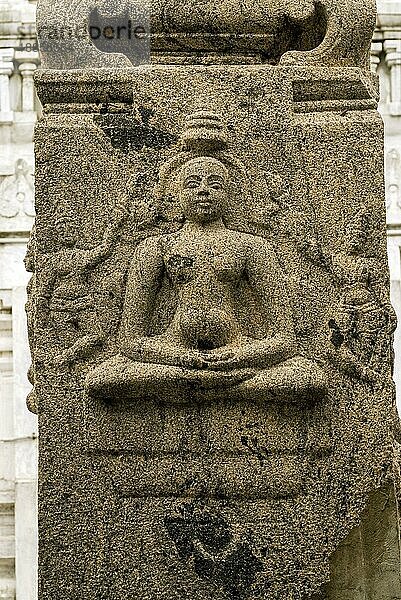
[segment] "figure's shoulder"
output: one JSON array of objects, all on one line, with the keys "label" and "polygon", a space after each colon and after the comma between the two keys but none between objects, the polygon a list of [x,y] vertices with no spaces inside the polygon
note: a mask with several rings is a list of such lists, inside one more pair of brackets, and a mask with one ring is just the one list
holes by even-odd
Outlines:
[{"label": "figure's shoulder", "polygon": [[136,248],[137,253],[145,253],[159,250],[161,246],[162,242],[162,238],[166,236],[158,235],[150,235],[139,242]]},{"label": "figure's shoulder", "polygon": [[235,233],[237,238],[240,243],[248,248],[252,253],[256,253],[260,252],[265,253],[270,253],[274,256],[276,254],[275,249],[273,243],[261,236],[256,235],[237,231]]}]

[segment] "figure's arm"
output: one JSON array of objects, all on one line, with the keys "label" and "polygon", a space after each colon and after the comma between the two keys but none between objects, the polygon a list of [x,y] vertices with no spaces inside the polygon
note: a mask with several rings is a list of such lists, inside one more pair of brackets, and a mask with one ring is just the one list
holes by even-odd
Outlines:
[{"label": "figure's arm", "polygon": [[164,273],[164,263],[158,237],[150,237],[139,244],[129,270],[123,313],[119,336],[119,349],[122,354],[136,361],[178,366],[192,368],[199,368],[208,366],[202,358],[200,352],[184,348],[175,343],[160,342],[160,336],[149,336],[149,327],[154,311],[156,298],[162,284]]},{"label": "figure's arm", "polygon": [[122,224],[127,214],[127,209],[126,202],[120,201],[117,205],[115,209],[111,223],[107,227],[104,232],[102,241],[99,245],[89,250],[76,250],[74,258],[76,270],[83,269],[94,266],[110,254],[120,235]]},{"label": "figure's arm", "polygon": [[273,363],[282,361],[295,354],[296,350],[296,340],[293,323],[293,318],[286,287],[284,274],[279,264],[273,246],[262,239],[258,245],[254,244],[250,250],[250,254],[247,263],[247,272],[250,284],[262,304],[272,326],[272,335],[259,342],[267,352],[268,359]]},{"label": "figure's arm", "polygon": [[164,271],[163,258],[158,237],[150,237],[139,243],[129,270],[119,341],[121,352],[129,356],[134,346],[135,339],[147,336],[149,326],[154,309],[156,298],[161,286]]},{"label": "figure's arm", "polygon": [[48,318],[49,306],[56,282],[58,271],[54,264],[54,257],[50,255],[46,255],[39,260],[37,272],[41,274],[35,278],[36,316],[37,321],[40,327],[46,327]]},{"label": "figure's arm", "polygon": [[308,220],[305,215],[299,216],[299,213],[295,213],[292,223],[293,231],[293,240],[302,256],[306,258],[315,265],[321,267],[335,278],[337,278],[336,269],[336,254],[324,244],[316,230],[316,226],[313,221]]}]

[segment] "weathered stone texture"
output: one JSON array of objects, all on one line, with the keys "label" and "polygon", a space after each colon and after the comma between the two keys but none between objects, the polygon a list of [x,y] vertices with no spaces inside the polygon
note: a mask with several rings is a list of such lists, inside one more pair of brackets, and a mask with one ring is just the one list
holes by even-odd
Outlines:
[{"label": "weathered stone texture", "polygon": [[[315,66],[275,66],[267,64],[149,64],[133,68],[41,71],[36,81],[45,112],[36,130],[37,219],[27,264],[34,273],[30,294],[30,321],[34,390],[28,402],[38,410],[41,431],[40,488],[40,599],[108,599],[279,600],[289,598],[394,600],[401,597],[397,512],[398,476],[395,448],[399,429],[391,377],[393,314],[388,298],[382,167],[383,130],[376,108],[376,80],[362,69],[365,43],[358,28],[360,54],[347,61],[345,45]],[[366,6],[354,3],[363,17]]]},{"label": "weathered stone texture", "polygon": [[195,0],[170,0],[166,3],[159,0],[96,0],[82,0],[68,3],[63,0],[40,0],[38,8],[38,30],[43,66],[52,69],[101,68],[124,68],[149,62],[164,63],[180,63],[202,61],[207,63],[226,62],[282,64],[368,66],[368,52],[375,22],[375,0],[349,0],[345,3],[338,0],[323,0],[318,3],[307,0],[280,2],[276,0],[262,0],[246,3],[235,0],[225,3],[216,3],[210,0],[200,3]]}]

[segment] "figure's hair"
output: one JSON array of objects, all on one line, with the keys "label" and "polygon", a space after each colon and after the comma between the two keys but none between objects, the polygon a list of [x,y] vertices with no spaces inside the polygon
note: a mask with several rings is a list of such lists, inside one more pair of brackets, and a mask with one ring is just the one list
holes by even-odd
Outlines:
[{"label": "figure's hair", "polygon": [[70,224],[76,225],[76,220],[75,218],[69,215],[63,215],[56,219],[55,224],[54,222],[55,227],[58,227],[59,225]]},{"label": "figure's hair", "polygon": [[192,163],[199,163],[203,161],[207,161],[211,163],[213,163],[220,166],[225,173],[228,180],[230,177],[230,175],[228,170],[225,164],[220,160],[219,159],[212,156],[200,156],[198,157],[192,158],[192,159],[183,164],[180,170],[180,175],[181,177],[185,167],[186,167]]},{"label": "figure's hair", "polygon": [[208,109],[201,109],[187,116],[183,131],[174,150],[174,155],[163,163],[159,169],[158,180],[153,189],[152,198],[147,197],[147,176],[141,181],[141,173],[137,173],[128,184],[128,194],[133,198],[139,196],[147,198],[146,202],[149,215],[153,214],[153,224],[164,223],[182,223],[184,219],[179,201],[180,175],[184,166],[194,160],[208,159],[218,161],[227,171],[227,183],[230,205],[226,219],[233,227],[246,229],[250,223],[268,229],[271,216],[276,214],[283,204],[288,201],[289,194],[286,184],[277,172],[261,172],[257,184],[251,181],[246,166],[228,150],[228,134],[223,118],[218,114]]}]

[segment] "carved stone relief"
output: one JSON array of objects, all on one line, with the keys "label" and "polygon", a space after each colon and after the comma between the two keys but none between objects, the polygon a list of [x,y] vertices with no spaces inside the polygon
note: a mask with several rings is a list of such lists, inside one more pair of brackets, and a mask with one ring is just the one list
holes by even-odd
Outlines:
[{"label": "carved stone relief", "polygon": [[[134,396],[146,394],[187,398],[189,391],[212,397],[229,394],[232,398],[308,396],[324,394],[326,389],[325,375],[317,365],[298,355],[290,308],[285,289],[285,277],[279,265],[273,246],[260,237],[230,229],[225,223],[233,209],[230,193],[230,166],[245,168],[236,160],[220,153],[226,144],[220,120],[214,114],[203,113],[192,116],[182,139],[190,148],[161,167],[160,184],[166,186],[175,181],[183,223],[178,231],[166,235],[149,237],[139,244],[129,272],[121,328],[118,355],[99,365],[87,378],[88,393],[113,397],[116,391]],[[166,326],[158,324],[154,308],[165,280],[173,297],[174,309]],[[282,183],[276,177],[276,193],[280,198]],[[252,316],[246,309],[250,302],[253,307]],[[192,122],[202,125],[197,129],[193,129]]]},{"label": "carved stone relief", "polygon": [[331,342],[336,350],[332,355],[336,363],[347,372],[359,378],[374,382],[384,378],[383,366],[391,362],[391,338],[396,326],[396,316],[387,296],[382,273],[382,266],[377,258],[367,255],[364,249],[369,228],[369,219],[366,210],[362,209],[348,225],[343,242],[343,250],[331,256],[331,267],[340,292],[340,300],[329,324],[332,331]]},{"label": "carved stone relief", "polygon": [[[371,490],[394,484],[392,437],[398,426],[393,410],[390,342],[395,318],[389,305],[380,177],[371,178],[373,156],[380,165],[379,124],[367,84],[356,70],[317,70],[313,80],[309,69],[183,66],[165,69],[158,65],[111,76],[110,72],[69,73],[63,108],[58,99],[55,73],[38,75],[40,93],[48,105],[37,131],[38,217],[26,265],[34,273],[29,290],[28,314],[33,361],[30,407],[38,412],[43,432],[41,564],[44,600],[52,600],[60,589],[77,598],[204,600],[275,600],[283,598],[337,598],[323,588],[330,579],[330,556],[359,523]],[[63,190],[49,175],[63,162]]]},{"label": "carved stone relief", "polygon": [[36,259],[35,268],[42,272],[41,282],[35,286],[36,312],[36,323],[41,330],[49,332],[50,353],[48,347],[43,348],[43,357],[37,356],[38,360],[60,364],[72,362],[80,358],[85,358],[96,346],[100,346],[104,341],[104,334],[98,324],[99,320],[93,291],[88,280],[91,270],[110,255],[118,238],[122,222],[126,214],[126,205],[116,208],[112,219],[104,233],[102,243],[90,249],[79,248],[79,226],[76,217],[66,215],[58,217],[55,223],[58,238],[59,250]]},{"label": "carved stone relief", "polygon": [[331,276],[339,297],[328,320],[329,344],[326,357],[345,373],[352,377],[368,381],[372,383],[383,380],[388,374],[387,365],[392,359],[391,339],[396,327],[397,318],[387,295],[387,283],[382,262],[366,251],[367,236],[370,229],[370,219],[366,208],[361,208],[344,226],[341,249],[331,254],[318,238],[316,230],[311,227],[309,236],[304,236],[304,244],[300,251],[310,260],[324,269]]}]

